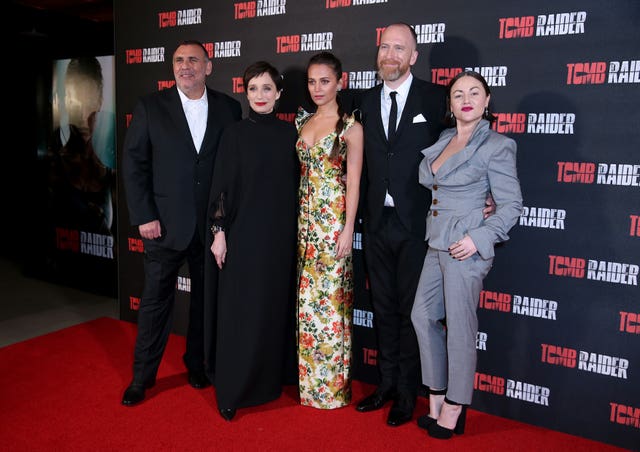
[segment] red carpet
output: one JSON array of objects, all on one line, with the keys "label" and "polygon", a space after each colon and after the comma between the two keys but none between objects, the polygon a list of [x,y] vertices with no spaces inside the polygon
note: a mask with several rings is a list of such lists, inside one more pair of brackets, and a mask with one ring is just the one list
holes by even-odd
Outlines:
[{"label": "red carpet", "polygon": [[[540,428],[471,410],[468,415],[466,433],[448,441],[431,439],[413,423],[396,428],[387,427],[384,423],[388,409],[364,414],[358,413],[352,406],[330,412],[299,406],[296,400],[296,388],[290,386],[279,400],[262,406],[240,410],[232,423],[225,422],[217,412],[212,388],[199,391],[188,386],[181,358],[185,339],[174,335],[170,339],[155,387],[147,392],[147,400],[141,405],[129,408],[119,405],[123,390],[130,380],[132,354],[136,325],[126,322],[103,318],[0,349],[0,448],[4,451],[31,451],[170,450],[191,451],[195,450],[360,451],[410,451],[436,448],[440,451],[456,450],[473,451],[593,451],[622,450],[605,444]],[[354,382],[354,400],[371,390],[372,386]],[[426,411],[425,399],[420,399],[419,413]]]}]

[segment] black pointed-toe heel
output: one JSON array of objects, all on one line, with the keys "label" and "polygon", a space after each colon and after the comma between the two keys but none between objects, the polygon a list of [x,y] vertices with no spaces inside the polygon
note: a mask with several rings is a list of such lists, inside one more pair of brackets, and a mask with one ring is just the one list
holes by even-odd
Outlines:
[{"label": "black pointed-toe heel", "polygon": [[[450,439],[454,433],[461,436],[464,432],[466,421],[466,412],[467,406],[463,406],[461,411],[456,422],[454,429],[450,429],[442,426],[435,422],[431,423],[428,428],[428,432],[429,436],[439,439]],[[445,402],[450,405],[461,405],[451,401],[445,398]]]},{"label": "black pointed-toe heel", "polygon": [[236,413],[236,409],[230,408],[223,409],[225,408],[219,410],[220,415],[227,421],[231,421],[234,418]]}]

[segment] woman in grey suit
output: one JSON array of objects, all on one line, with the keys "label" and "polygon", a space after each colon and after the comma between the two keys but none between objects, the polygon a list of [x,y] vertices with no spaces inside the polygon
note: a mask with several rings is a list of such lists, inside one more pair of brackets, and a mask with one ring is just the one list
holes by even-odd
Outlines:
[{"label": "woman in grey suit", "polygon": [[[419,426],[427,429],[430,436],[443,439],[451,438],[454,433],[463,434],[466,406],[471,403],[476,360],[477,307],[483,280],[491,268],[495,243],[508,240],[508,232],[518,219],[522,208],[522,197],[516,169],[516,142],[491,130],[489,122],[495,118],[489,112],[490,90],[484,78],[476,72],[466,71],[457,75],[448,86],[449,118],[455,127],[444,130],[436,143],[422,151],[424,156],[419,169],[419,182],[432,191],[432,202],[427,217],[427,238],[429,246],[423,267],[411,317],[419,342],[423,383],[430,388],[429,414],[418,419]],[[482,211],[489,191],[497,204],[496,213],[485,219]]]}]

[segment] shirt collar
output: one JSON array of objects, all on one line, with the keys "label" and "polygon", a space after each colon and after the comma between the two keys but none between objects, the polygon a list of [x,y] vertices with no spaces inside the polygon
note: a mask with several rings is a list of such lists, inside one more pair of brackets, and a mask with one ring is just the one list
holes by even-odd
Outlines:
[{"label": "shirt collar", "polygon": [[198,99],[191,99],[186,96],[179,88],[177,88],[181,101],[182,105],[185,106],[188,104],[198,104],[202,103],[204,105],[208,105],[207,96],[207,91],[206,87],[205,89],[202,96]]},{"label": "shirt collar", "polygon": [[407,99],[413,78],[412,72],[409,72],[409,76],[407,78],[398,88],[394,89],[389,88],[385,82],[383,85],[383,91],[385,99],[389,98],[389,93],[393,91],[398,92],[399,96],[404,99]]}]

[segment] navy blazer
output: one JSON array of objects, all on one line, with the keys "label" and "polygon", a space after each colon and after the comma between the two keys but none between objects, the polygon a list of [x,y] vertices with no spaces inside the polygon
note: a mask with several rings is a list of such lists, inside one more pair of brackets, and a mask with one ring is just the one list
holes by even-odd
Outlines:
[{"label": "navy blazer", "polygon": [[[472,134],[465,148],[449,157],[438,169],[436,173],[432,173],[431,166],[457,132],[455,127],[443,131],[438,142],[423,151],[424,158],[420,165],[420,183],[433,191],[433,200],[427,217],[426,236],[430,247],[444,251],[454,242],[460,240],[466,233],[471,237],[481,257],[487,259],[494,257],[494,247],[495,243],[507,240],[509,231],[517,221],[522,211],[522,196],[516,168],[516,144],[514,140],[491,130],[489,121],[481,120]],[[486,219],[482,216],[488,191],[492,193],[496,206],[496,212]]]},{"label": "navy blazer", "polygon": [[430,200],[430,192],[418,183],[418,168],[422,157],[421,150],[435,142],[444,127],[443,122],[446,112],[446,96],[444,87],[424,81],[414,77],[408,95],[398,126],[394,142],[388,143],[384,130],[381,114],[381,92],[384,85],[380,84],[364,92],[355,107],[360,110],[364,133],[364,142],[365,164],[363,171],[361,195],[363,199],[365,229],[369,231],[377,231],[381,222],[385,196],[387,189],[393,198],[396,210],[402,223],[413,236],[423,238],[425,233],[425,219]]},{"label": "navy blazer", "polygon": [[123,176],[131,225],[139,225],[160,219],[163,235],[155,241],[162,246],[178,250],[187,249],[197,226],[203,244],[205,239],[206,212],[217,146],[225,126],[241,119],[242,111],[239,102],[227,95],[207,88],[208,110],[207,126],[199,154],[195,148],[177,88],[173,88],[153,93],[140,99],[136,106],[124,141],[123,154]]}]

